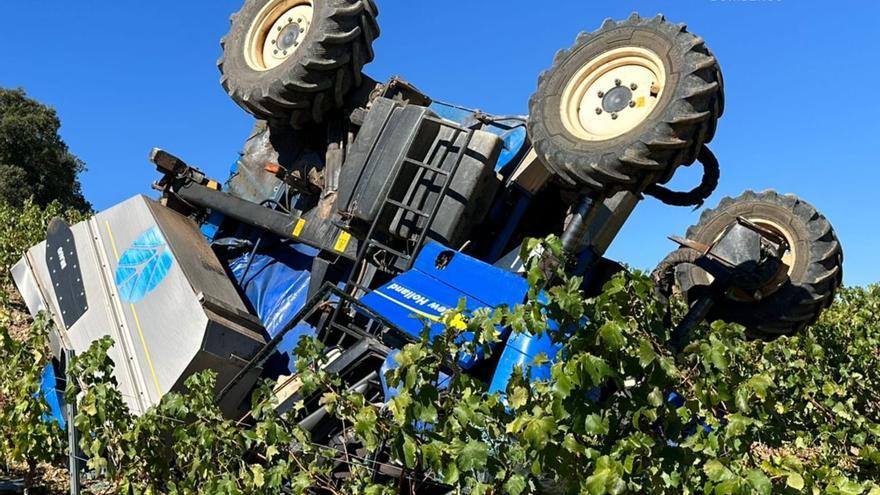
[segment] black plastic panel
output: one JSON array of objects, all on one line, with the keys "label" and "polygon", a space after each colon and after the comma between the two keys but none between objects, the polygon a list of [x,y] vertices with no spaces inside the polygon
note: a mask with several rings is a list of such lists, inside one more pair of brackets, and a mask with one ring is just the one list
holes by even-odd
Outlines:
[{"label": "black plastic panel", "polygon": [[46,255],[46,263],[57,300],[58,307],[65,326],[68,330],[79,320],[88,309],[88,303],[83,282],[74,236],[69,226],[59,218],[54,218],[49,224],[47,236]]}]

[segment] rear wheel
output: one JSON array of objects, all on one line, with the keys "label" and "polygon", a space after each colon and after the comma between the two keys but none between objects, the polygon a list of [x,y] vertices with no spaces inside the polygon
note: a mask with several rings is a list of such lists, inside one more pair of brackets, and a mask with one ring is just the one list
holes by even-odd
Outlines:
[{"label": "rear wheel", "polygon": [[[757,292],[748,294],[734,290],[716,304],[709,319],[733,322],[745,325],[753,337],[770,338],[799,331],[816,320],[822,311],[831,305],[836,291],[842,283],[842,248],[830,222],[811,205],[793,195],[784,195],[771,191],[756,193],[749,191],[737,198],[725,198],[716,209],[706,210],[698,223],[687,231],[688,239],[705,244],[710,244],[717,240],[738,217],[742,217],[785,238],[791,249],[783,258],[784,265],[778,277]],[[709,274],[693,265],[682,264],[676,270],[676,279],[687,299],[694,300],[712,281]]]},{"label": "rear wheel", "polygon": [[222,41],[223,55],[218,63],[223,87],[235,102],[258,119],[268,120],[274,124],[288,124],[299,127],[315,122],[321,122],[326,112],[342,107],[349,92],[361,84],[363,66],[373,59],[372,43],[378,37],[377,10],[372,0],[247,0],[244,6],[231,20],[231,30]]},{"label": "rear wheel", "polygon": [[529,132],[537,152],[562,181],[573,187],[610,193],[623,189],[641,192],[649,185],[667,182],[680,164],[693,164],[704,144],[711,140],[723,109],[721,73],[718,63],[701,38],[688,32],[683,24],[672,24],[662,17],[644,18],[634,15],[622,22],[607,21],[597,32],[581,34],[572,48],[558,52],[551,68],[540,76],[538,89],[530,101]]}]

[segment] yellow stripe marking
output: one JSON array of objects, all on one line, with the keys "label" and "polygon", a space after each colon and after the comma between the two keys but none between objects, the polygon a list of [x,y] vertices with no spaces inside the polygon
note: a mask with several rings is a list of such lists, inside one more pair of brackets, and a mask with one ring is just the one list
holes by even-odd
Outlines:
[{"label": "yellow stripe marking", "polygon": [[304,219],[300,219],[295,226],[295,227],[293,231],[293,236],[296,237],[302,236],[301,235],[306,225],[306,220]]},{"label": "yellow stripe marking", "polygon": [[348,245],[351,239],[351,234],[345,231],[341,231],[334,248],[338,252],[345,252]]},{"label": "yellow stripe marking", "polygon": [[[162,396],[162,392],[152,359],[151,355],[148,348],[144,334],[134,303],[130,303],[130,307],[140,339],[151,375],[153,380],[154,385],[158,394],[158,398]],[[118,264],[120,257],[112,231],[109,221],[106,221],[106,227],[114,254]]]}]

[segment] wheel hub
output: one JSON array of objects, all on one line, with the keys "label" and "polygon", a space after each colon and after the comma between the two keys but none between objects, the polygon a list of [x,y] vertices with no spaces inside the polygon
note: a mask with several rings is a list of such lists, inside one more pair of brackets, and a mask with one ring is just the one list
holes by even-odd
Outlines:
[{"label": "wheel hub", "polygon": [[298,41],[302,32],[302,27],[297,23],[293,23],[284,28],[277,38],[276,46],[278,50],[287,50],[299,44]]},{"label": "wheel hub", "polygon": [[614,113],[620,112],[628,107],[632,101],[632,92],[629,88],[622,86],[616,86],[605,94],[601,101],[602,108],[605,112]]},{"label": "wheel hub", "polygon": [[568,131],[580,139],[591,141],[613,139],[629,132],[647,119],[659,103],[666,80],[665,66],[658,55],[647,49],[636,47],[626,47],[607,52],[585,64],[568,83],[561,98],[561,113],[563,124]]},{"label": "wheel hub", "polygon": [[248,34],[245,52],[247,63],[255,70],[264,71],[276,68],[293,55],[301,46],[310,28],[314,9],[310,0],[276,0],[267,3],[253,22]]}]

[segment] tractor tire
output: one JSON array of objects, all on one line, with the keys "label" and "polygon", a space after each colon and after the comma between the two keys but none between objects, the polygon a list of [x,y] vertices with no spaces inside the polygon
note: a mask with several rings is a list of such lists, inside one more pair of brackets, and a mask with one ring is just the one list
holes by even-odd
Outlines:
[{"label": "tractor tire", "polygon": [[530,99],[529,133],[537,153],[565,185],[586,191],[610,194],[622,190],[641,192],[650,185],[668,183],[678,166],[693,164],[704,144],[713,138],[724,104],[722,75],[717,60],[701,38],[688,32],[684,24],[671,24],[662,16],[643,18],[635,14],[623,22],[607,20],[597,32],[580,34],[573,48],[557,52],[551,68],[540,75],[537,92]]},{"label": "tractor tire", "polygon": [[[724,198],[717,208],[704,211],[698,224],[689,228],[686,238],[704,244],[710,244],[717,240],[738,217],[742,217],[782,235],[789,242],[790,250],[783,260],[787,266],[787,276],[772,286],[761,290],[766,293],[759,298],[732,293],[716,304],[709,316],[710,321],[719,320],[741,324],[747,328],[750,337],[769,339],[798,332],[816,321],[822,311],[832,304],[836,290],[841,286],[843,254],[841,245],[830,222],[811,205],[793,195],[767,191],[759,193],[748,191],[736,199]],[[693,265],[680,265],[676,271],[677,284],[689,301],[693,301],[712,281],[707,273]]]},{"label": "tractor tire", "polygon": [[378,12],[373,0],[247,0],[242,9],[231,17],[231,30],[222,40],[223,55],[218,62],[222,86],[235,102],[258,119],[270,121],[273,125],[289,125],[300,128],[314,122],[322,122],[327,111],[342,107],[348,93],[362,83],[362,68],[373,59],[372,43],[379,35]]}]

